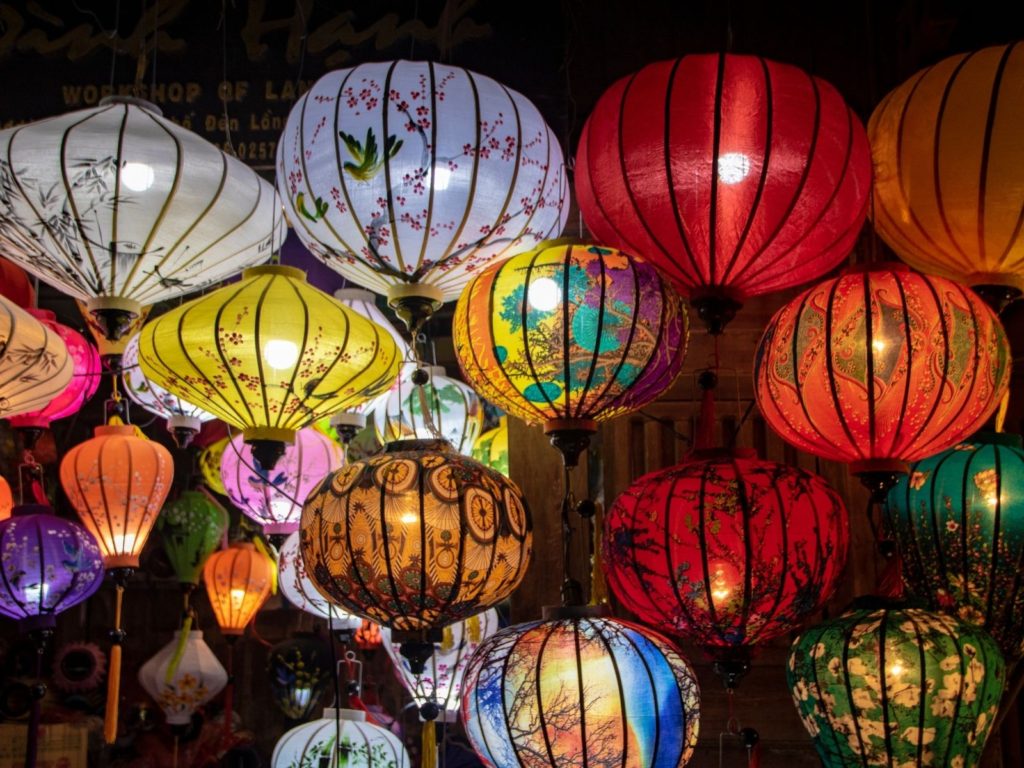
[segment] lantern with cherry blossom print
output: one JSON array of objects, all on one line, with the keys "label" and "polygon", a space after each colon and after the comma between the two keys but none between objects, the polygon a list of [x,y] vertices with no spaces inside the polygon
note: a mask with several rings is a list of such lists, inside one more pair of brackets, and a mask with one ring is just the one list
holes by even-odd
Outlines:
[{"label": "lantern with cherry blossom print", "polygon": [[222,634],[230,638],[240,636],[270,595],[273,575],[273,563],[249,542],[235,542],[225,549],[220,550],[209,557],[203,570],[203,579],[212,609]]}]

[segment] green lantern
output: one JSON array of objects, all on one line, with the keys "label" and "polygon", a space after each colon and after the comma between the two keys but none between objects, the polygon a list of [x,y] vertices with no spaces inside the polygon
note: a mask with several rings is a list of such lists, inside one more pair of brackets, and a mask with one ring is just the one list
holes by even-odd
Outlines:
[{"label": "green lantern", "polygon": [[179,581],[186,585],[198,585],[204,564],[209,557],[219,546],[229,522],[226,510],[201,491],[185,491],[175,500],[165,505],[156,522],[165,550]]},{"label": "green lantern", "polygon": [[1024,650],[1024,587],[1020,574],[1020,563],[1024,561],[1024,452],[1020,436],[998,433],[980,433],[969,441],[913,464],[909,473],[887,494],[886,515],[889,531],[899,544],[906,583],[915,596],[927,602],[931,609],[945,611],[968,623],[984,627],[997,640],[1008,660],[1019,658]]},{"label": "green lantern", "polygon": [[481,434],[473,446],[472,453],[472,458],[500,472],[505,476],[509,476],[509,433],[507,416],[502,416],[498,426]]},{"label": "green lantern", "polygon": [[977,766],[996,714],[1004,684],[1005,664],[996,643],[983,630],[962,623],[949,616],[920,609],[879,606],[876,599],[874,607],[859,607],[799,635],[791,648],[787,676],[798,712],[813,740],[825,768],[939,768]]}]

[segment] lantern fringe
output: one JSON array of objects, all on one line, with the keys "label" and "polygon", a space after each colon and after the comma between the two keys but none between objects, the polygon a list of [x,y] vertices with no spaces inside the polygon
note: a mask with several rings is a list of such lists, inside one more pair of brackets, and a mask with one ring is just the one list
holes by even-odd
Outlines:
[{"label": "lantern fringe", "polygon": [[595,515],[592,519],[592,566],[590,596],[589,604],[595,606],[609,603],[609,593],[604,571],[602,555],[602,537],[604,513],[603,505],[597,503]]},{"label": "lantern fringe", "polygon": [[164,680],[165,684],[170,685],[173,681],[178,667],[183,657],[188,642],[192,621],[192,617],[188,616],[185,620],[180,631],[179,640],[174,652],[168,664]]},{"label": "lantern fringe", "polygon": [[114,628],[115,641],[110,650],[108,673],[108,682],[104,724],[104,739],[106,744],[112,744],[116,741],[119,713],[119,699],[122,655],[121,639],[115,636],[121,631],[122,608],[124,588],[123,584],[116,584]]},{"label": "lantern fringe", "polygon": [[437,768],[437,751],[436,728],[434,721],[424,721],[421,733],[421,757],[420,764],[421,768]]}]

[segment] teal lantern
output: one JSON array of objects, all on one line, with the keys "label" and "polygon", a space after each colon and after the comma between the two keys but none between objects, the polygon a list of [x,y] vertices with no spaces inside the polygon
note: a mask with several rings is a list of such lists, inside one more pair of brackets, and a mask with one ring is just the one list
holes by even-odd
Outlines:
[{"label": "teal lantern", "polygon": [[787,677],[799,713],[825,768],[934,768],[976,767],[995,718],[1004,684],[1005,662],[996,644],[987,633],[944,614],[917,609],[877,605],[860,607],[808,630],[796,639],[791,649]]},{"label": "teal lantern", "polygon": [[901,551],[905,582],[915,596],[927,602],[931,609],[947,612],[968,623],[984,627],[997,640],[1008,660],[1019,658],[1024,650],[1024,581],[1019,574],[1024,557],[1024,450],[1021,437],[1002,433],[980,433],[967,442],[912,464],[910,472],[887,494],[886,522]]},{"label": "teal lantern", "polygon": [[164,549],[178,579],[189,591],[198,584],[206,560],[220,545],[229,521],[226,510],[201,491],[184,491],[177,499],[165,505],[156,522],[156,527],[160,534]]}]

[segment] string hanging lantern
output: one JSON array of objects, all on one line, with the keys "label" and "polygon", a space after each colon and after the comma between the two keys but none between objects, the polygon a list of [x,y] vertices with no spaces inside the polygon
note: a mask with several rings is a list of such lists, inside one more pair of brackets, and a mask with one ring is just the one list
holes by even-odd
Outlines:
[{"label": "string hanging lantern", "polygon": [[1024,146],[1018,139],[1019,111],[1016,91],[1024,75],[1024,48],[1014,43],[950,57],[920,71],[889,93],[875,109],[868,123],[874,166],[874,202],[870,213],[876,231],[899,256],[915,268],[972,286],[998,309],[1021,294],[1024,284],[1024,244],[1018,220],[1024,199],[1018,180],[1024,171]]},{"label": "string hanging lantern", "polygon": [[509,436],[507,416],[502,416],[498,426],[483,433],[479,436],[474,444],[471,455],[475,459],[507,476],[509,475],[509,449],[508,444]]},{"label": "string hanging lantern", "polygon": [[794,641],[788,663],[787,677],[797,709],[825,768],[892,765],[911,768],[978,765],[997,711],[1004,681],[1004,662],[995,643],[984,631],[963,625],[950,617],[913,608],[862,606],[807,630]]},{"label": "string hanging lantern", "polygon": [[322,718],[298,726],[285,733],[276,744],[271,759],[271,768],[295,768],[299,766],[321,766],[325,768],[411,768],[412,764],[401,740],[389,731],[368,721],[364,711],[351,709],[324,709]]},{"label": "string hanging lantern", "polygon": [[871,178],[870,148],[861,122],[832,85],[793,66],[754,56],[721,53],[695,55],[653,63],[615,83],[601,96],[583,128],[576,156],[575,188],[584,222],[598,240],[649,259],[688,297],[712,334],[719,334],[747,297],[795,286],[820,277],[839,264],[852,249],[865,218]]},{"label": "string hanging lantern", "polygon": [[182,585],[187,597],[198,584],[206,561],[220,545],[229,524],[227,511],[206,494],[200,491],[183,491],[178,498],[164,506],[155,522],[162,544],[178,580]]},{"label": "string hanging lantern", "polygon": [[289,720],[305,721],[319,707],[321,699],[331,686],[333,678],[331,656],[327,646],[322,640],[309,636],[293,638],[279,643],[270,649],[267,664],[267,675],[273,702]]},{"label": "string hanging lantern", "polygon": [[395,61],[365,64],[325,74],[294,104],[277,149],[277,182],[290,219],[304,245],[319,258],[356,283],[384,295],[412,330],[444,301],[455,300],[475,270],[561,233],[568,216],[568,187],[560,144],[534,105],[522,95],[489,78],[463,69],[429,62]]},{"label": "string hanging lantern", "polygon": [[179,630],[174,633],[174,638],[138,669],[138,680],[143,689],[153,698],[164,713],[167,723],[172,726],[186,726],[190,724],[193,713],[216,696],[228,684],[228,673],[204,640],[202,631]]},{"label": "string hanging lantern", "polygon": [[581,766],[686,766],[693,754],[699,729],[700,701],[697,679],[689,664],[668,641],[652,631],[622,620],[600,617],[600,609],[577,608],[545,609],[545,620],[507,627],[484,641],[470,660],[463,689],[462,718],[472,746],[487,765]]},{"label": "string hanging lantern", "polygon": [[5,418],[42,409],[68,386],[74,373],[74,363],[60,335],[6,298],[0,295],[0,418]]},{"label": "string hanging lantern", "polygon": [[84,314],[104,354],[119,354],[130,331],[142,323],[148,305],[201,290],[266,259],[282,244],[286,229],[275,189],[247,165],[166,118],[155,105],[134,98],[108,97],[96,106],[0,131],[0,182],[8,192],[0,203],[0,240],[7,256],[25,269],[84,303]]},{"label": "string hanging lantern", "polygon": [[240,636],[270,595],[272,582],[272,566],[269,559],[248,542],[235,542],[225,549],[217,551],[207,559],[203,572],[203,579],[212,609],[222,634],[230,638]]},{"label": "string hanging lantern", "polygon": [[950,613],[965,623],[983,627],[996,639],[1008,661],[1018,659],[1024,652],[1024,589],[1020,577],[1020,564],[1024,555],[1024,448],[1018,435],[981,432],[943,452],[911,464],[909,475],[901,478],[886,497],[886,522],[901,552],[902,573],[910,591],[932,609]]},{"label": "string hanging lantern", "polygon": [[1010,352],[1004,329],[992,310],[972,291],[944,278],[925,276],[897,263],[852,267],[838,276],[819,283],[783,306],[770,321],[758,346],[754,364],[756,402],[767,423],[788,443],[815,456],[843,462],[878,496],[908,469],[906,463],[945,450],[977,430],[994,412],[1008,388]]},{"label": "string hanging lantern", "polygon": [[187,401],[201,403],[204,409],[241,430],[264,471],[271,470],[287,444],[294,441],[296,431],[338,411],[363,403],[388,390],[398,373],[398,349],[388,332],[353,312],[332,297],[307,284],[302,270],[274,265],[247,269],[240,282],[228,285],[171,310],[144,326],[139,343],[139,362],[146,377]]},{"label": "string hanging lantern", "polygon": [[530,424],[541,424],[572,467],[599,422],[639,409],[659,396],[673,383],[682,366],[689,335],[684,301],[649,263],[612,248],[559,242],[544,245],[487,268],[468,284],[457,304],[453,321],[455,351],[466,380],[483,398]]}]

